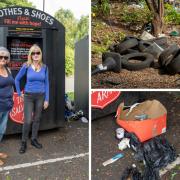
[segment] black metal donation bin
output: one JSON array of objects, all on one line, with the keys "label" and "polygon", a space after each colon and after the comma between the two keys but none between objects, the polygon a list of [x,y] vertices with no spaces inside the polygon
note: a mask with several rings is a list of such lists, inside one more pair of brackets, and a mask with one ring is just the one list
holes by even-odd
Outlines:
[{"label": "black metal donation bin", "polygon": [[[64,123],[64,104],[65,82],[65,30],[64,26],[50,15],[42,11],[36,9],[23,7],[9,7],[7,8],[0,9],[0,45],[8,48],[11,54],[11,60],[9,66],[11,70],[14,77],[15,77],[21,67],[23,63],[27,61],[27,55],[30,47],[34,44],[38,44],[42,48],[43,54],[43,62],[48,66],[49,72],[50,91],[50,95],[49,106],[47,110],[43,111],[40,128],[42,130],[54,128],[58,127],[62,127]],[[23,120],[23,99],[18,97],[15,90],[14,97],[14,106],[10,114],[8,124],[7,130],[7,134],[11,134],[21,132],[22,128]]]}]

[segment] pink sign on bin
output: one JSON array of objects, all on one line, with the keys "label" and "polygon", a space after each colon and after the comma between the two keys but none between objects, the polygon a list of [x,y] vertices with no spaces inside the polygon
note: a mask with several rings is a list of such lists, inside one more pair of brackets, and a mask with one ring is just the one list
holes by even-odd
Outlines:
[{"label": "pink sign on bin", "polygon": [[24,110],[24,100],[21,96],[20,98],[16,92],[13,94],[13,97],[14,105],[10,113],[10,119],[15,122],[18,123],[23,124],[24,120],[24,112],[23,114]]},{"label": "pink sign on bin", "polygon": [[91,95],[91,107],[96,108],[102,109],[104,108],[112,102],[118,98],[121,92],[119,91],[93,91]]}]

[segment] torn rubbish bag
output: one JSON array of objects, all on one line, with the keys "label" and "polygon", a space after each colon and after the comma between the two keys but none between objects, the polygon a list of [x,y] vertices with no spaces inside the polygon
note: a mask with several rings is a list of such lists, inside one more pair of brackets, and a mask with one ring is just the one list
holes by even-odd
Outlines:
[{"label": "torn rubbish bag", "polygon": [[166,109],[159,101],[155,100],[148,100],[139,104],[135,104],[137,105],[132,107],[134,108],[125,109],[124,111],[124,103],[120,104],[117,110],[117,117],[116,121],[118,125],[119,125],[123,128],[128,132],[133,133],[137,136],[141,143],[165,132],[166,132],[166,125],[167,111]]},{"label": "torn rubbish bag", "polygon": [[142,173],[136,168],[127,168],[123,173],[121,177],[121,180],[127,180],[130,176],[132,180],[160,180],[159,171],[162,168],[166,167],[167,165],[175,160],[177,156],[176,155],[174,147],[171,145],[169,143],[166,139],[160,136],[154,138],[150,140],[143,143],[140,143],[138,139],[135,135],[131,133],[126,133],[126,137],[130,138],[130,145],[132,149],[136,151],[135,157],[138,157],[138,161],[140,161],[144,162],[145,167]]}]

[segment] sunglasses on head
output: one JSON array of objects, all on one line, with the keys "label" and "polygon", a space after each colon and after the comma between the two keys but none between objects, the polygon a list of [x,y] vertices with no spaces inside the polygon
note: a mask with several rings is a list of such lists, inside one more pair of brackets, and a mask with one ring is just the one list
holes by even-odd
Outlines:
[{"label": "sunglasses on head", "polygon": [[31,55],[40,55],[40,52],[32,52]]},{"label": "sunglasses on head", "polygon": [[0,60],[5,59],[3,60],[8,60],[10,58],[7,56],[0,56]]}]

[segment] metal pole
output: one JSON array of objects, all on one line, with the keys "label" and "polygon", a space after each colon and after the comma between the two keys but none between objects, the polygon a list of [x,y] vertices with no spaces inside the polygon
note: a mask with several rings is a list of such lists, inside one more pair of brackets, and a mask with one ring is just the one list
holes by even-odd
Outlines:
[{"label": "metal pole", "polygon": [[43,0],[43,11],[45,11],[45,0]]}]

